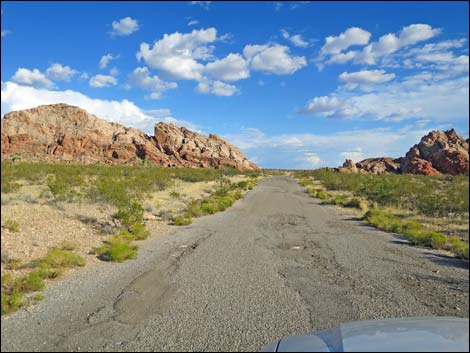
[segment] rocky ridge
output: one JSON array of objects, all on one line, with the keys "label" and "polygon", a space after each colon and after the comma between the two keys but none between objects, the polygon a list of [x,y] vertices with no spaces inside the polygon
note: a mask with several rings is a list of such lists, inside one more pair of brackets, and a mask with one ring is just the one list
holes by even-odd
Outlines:
[{"label": "rocky ridge", "polygon": [[1,123],[1,154],[2,160],[19,156],[23,159],[35,161],[80,163],[88,164],[99,163],[113,164],[136,163],[148,161],[160,166],[169,167],[232,167],[242,170],[254,170],[258,167],[248,160],[237,147],[212,134],[207,137],[184,128],[171,124],[159,123],[155,125],[154,136],[150,136],[139,130],[103,120],[78,107],[62,104],[51,104],[25,110],[11,112],[5,115]]}]

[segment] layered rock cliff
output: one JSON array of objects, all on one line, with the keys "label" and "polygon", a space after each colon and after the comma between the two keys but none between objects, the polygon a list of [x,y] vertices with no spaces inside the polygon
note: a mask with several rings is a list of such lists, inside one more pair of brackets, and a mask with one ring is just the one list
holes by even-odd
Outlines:
[{"label": "layered rock cliff", "polygon": [[233,167],[243,171],[257,169],[256,165],[248,160],[238,148],[214,135],[205,136],[171,124],[159,123],[155,126],[155,136],[150,136],[139,130],[103,120],[77,107],[64,104],[43,105],[32,109],[11,112],[5,115],[1,123],[1,158],[6,159],[20,155],[22,159],[49,162],[100,163],[114,164],[135,163],[147,160],[159,166],[172,167]]}]

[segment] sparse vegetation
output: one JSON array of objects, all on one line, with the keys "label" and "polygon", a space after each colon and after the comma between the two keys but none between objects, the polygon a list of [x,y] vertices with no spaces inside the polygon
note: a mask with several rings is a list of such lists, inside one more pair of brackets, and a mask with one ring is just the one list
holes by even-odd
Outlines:
[{"label": "sparse vegetation", "polygon": [[182,226],[188,225],[192,223],[192,222],[191,218],[177,217],[176,217],[172,223],[173,225]]},{"label": "sparse vegetation", "polygon": [[[352,192],[355,196],[364,198],[381,206],[392,207],[409,210],[416,210],[426,216],[435,217],[454,215],[468,215],[469,207],[469,176],[440,176],[432,177],[420,175],[409,175],[385,174],[381,175],[369,174],[345,174],[326,169],[317,170],[296,172],[296,177],[301,178],[313,177],[320,182],[329,190],[336,190]],[[304,186],[313,185],[311,180],[303,180],[299,183]]]},{"label": "sparse vegetation", "polygon": [[443,234],[425,229],[423,225],[415,221],[408,221],[401,218],[376,209],[371,209],[364,215],[363,219],[366,223],[378,228],[389,232],[393,232],[403,234],[407,240],[416,245],[430,247],[436,249],[446,249],[453,252],[460,258],[468,260],[469,256],[469,248],[468,243],[464,243],[457,237],[451,237],[449,238]]},{"label": "sparse vegetation", "polygon": [[[352,207],[367,212],[363,218],[366,223],[383,230],[402,234],[412,243],[416,245],[449,250],[461,258],[468,259],[468,244],[457,237],[449,237],[449,233],[445,234],[441,231],[436,231],[432,223],[437,217],[448,224],[457,222],[468,223],[469,201],[469,181],[468,176],[444,176],[434,177],[418,175],[406,175],[386,174],[382,175],[366,174],[342,174],[326,168],[312,171],[301,171],[295,172],[296,178],[303,178],[298,183],[308,188],[307,192],[314,197],[320,198],[323,202],[338,205],[344,207]],[[410,218],[428,219],[432,220],[428,223],[422,223]],[[319,188],[319,182],[327,191]]]},{"label": "sparse vegetation", "polygon": [[91,251],[105,261],[120,262],[130,259],[135,259],[137,255],[137,246],[131,244],[132,238],[132,234],[128,232],[126,233],[121,233],[115,236],[108,240],[106,240],[103,246],[94,249]]},{"label": "sparse vegetation", "polygon": [[49,251],[44,257],[33,263],[42,268],[70,268],[80,266],[80,267],[85,265],[85,260],[79,255],[72,251],[55,248]]},{"label": "sparse vegetation", "polygon": [[[90,225],[103,224],[110,228],[109,235],[102,245],[94,248],[90,251],[103,260],[120,262],[137,257],[137,246],[133,242],[145,239],[150,235],[144,220],[144,213],[156,212],[144,202],[151,200],[151,194],[170,188],[174,189],[168,194],[171,198],[184,200],[180,190],[175,188],[175,179],[187,182],[215,182],[216,188],[209,197],[193,201],[183,215],[167,217],[174,225],[186,225],[192,222],[191,218],[224,210],[242,196],[242,190],[251,190],[255,185],[258,172],[244,173],[250,178],[238,183],[231,183],[228,178],[241,173],[234,168],[220,169],[189,169],[159,168],[147,163],[137,166],[120,165],[116,166],[101,165],[57,164],[1,161],[2,194],[9,194],[10,199],[16,197],[14,193],[23,189],[28,195],[18,195],[18,200],[27,196],[37,204],[63,211],[73,203],[89,203],[100,209],[110,220],[104,222],[96,217]],[[2,273],[2,313],[10,312],[41,299],[41,294],[35,293],[44,287],[46,279],[59,277],[63,269],[85,265],[85,260],[74,251],[82,246],[72,241],[64,240],[59,242],[43,257],[32,262],[9,259],[2,255],[3,268],[8,272],[18,269],[30,271],[14,279],[10,273],[5,274],[5,282]],[[5,220],[1,226],[13,232],[19,229],[19,225],[10,220]],[[29,194],[29,186],[37,186],[37,197]]]},{"label": "sparse vegetation", "polygon": [[181,194],[179,192],[175,191],[171,191],[169,195],[173,198],[177,199],[181,198]]},{"label": "sparse vegetation", "polygon": [[29,293],[41,291],[45,285],[44,280],[56,278],[61,274],[64,268],[69,268],[79,266],[84,266],[85,260],[79,255],[71,251],[54,248],[49,251],[44,257],[36,260],[30,264],[34,269],[28,273],[15,278],[10,274],[2,274],[1,280],[2,284],[1,291],[1,311],[2,315],[8,313],[18,310],[22,306],[28,305],[42,299],[42,294],[38,293],[31,297],[25,299],[25,295]]},{"label": "sparse vegetation", "polygon": [[20,228],[19,223],[13,220],[9,219],[8,220],[7,219],[3,225],[3,227],[7,229],[11,232],[19,232]]}]

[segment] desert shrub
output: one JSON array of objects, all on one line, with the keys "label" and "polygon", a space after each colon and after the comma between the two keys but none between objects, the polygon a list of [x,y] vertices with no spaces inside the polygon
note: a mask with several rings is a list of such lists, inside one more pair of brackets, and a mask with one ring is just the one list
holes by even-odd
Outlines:
[{"label": "desert shrub", "polygon": [[23,297],[22,293],[18,292],[13,292],[9,294],[7,293],[1,293],[1,313],[2,315],[10,313],[15,311],[24,306]]},{"label": "desert shrub", "polygon": [[247,189],[249,184],[249,182],[247,181],[241,181],[237,183],[237,188],[243,189]]},{"label": "desert shrub", "polygon": [[11,181],[6,178],[4,179],[2,176],[1,185],[1,193],[10,193],[18,191],[21,186],[19,183]]},{"label": "desert shrub", "polygon": [[448,242],[446,248],[462,259],[469,260],[469,244],[464,242],[457,237],[453,236],[448,239]]},{"label": "desert shrub", "polygon": [[39,270],[34,270],[28,274],[21,277],[15,282],[15,287],[18,291],[25,292],[39,291],[43,289],[45,285],[44,282],[43,272]]},{"label": "desert shrub", "polygon": [[123,180],[115,178],[99,178],[92,187],[88,190],[87,195],[88,198],[95,202],[104,202],[114,206],[119,207],[128,204],[130,201],[130,195],[128,195],[126,182]]},{"label": "desert shrub", "polygon": [[20,228],[19,223],[16,221],[9,219],[8,220],[7,219],[3,225],[3,227],[7,229],[11,232],[19,232]]},{"label": "desert shrub", "polygon": [[171,191],[169,195],[170,195],[170,197],[177,199],[181,198],[181,194],[179,192],[175,191]]},{"label": "desert shrub", "polygon": [[146,229],[144,224],[139,222],[138,222],[134,224],[129,228],[129,232],[133,235],[134,239],[139,240],[143,240],[147,238],[150,234],[150,232]]},{"label": "desert shrub", "polygon": [[128,204],[124,205],[121,205],[117,212],[113,214],[113,218],[119,220],[124,227],[129,227],[135,224],[143,221],[143,217],[144,211],[143,207],[141,203],[137,201],[132,201]]},{"label": "desert shrub", "polygon": [[173,222],[172,224],[175,225],[179,226],[183,226],[191,224],[192,222],[191,218],[180,217],[176,217]]},{"label": "desert shrub", "polygon": [[243,198],[243,194],[241,190],[235,190],[231,195],[235,200],[239,200],[239,199]]},{"label": "desert shrub", "polygon": [[42,258],[38,260],[34,261],[34,264],[40,267],[45,268],[70,268],[80,266],[80,267],[85,265],[85,259],[81,256],[69,250],[65,250],[57,248],[52,248],[54,249],[49,250],[47,254]]},{"label": "desert shrub", "polygon": [[1,275],[1,288],[7,290],[12,289],[14,285],[14,279],[12,275],[8,273]]},{"label": "desert shrub", "polygon": [[235,187],[228,178],[223,177],[217,180],[215,195],[222,196],[224,196],[225,195]]},{"label": "desert shrub", "polygon": [[131,244],[129,240],[126,236],[121,235],[117,235],[106,241],[104,245],[100,247],[92,249],[92,253],[98,255],[102,260],[116,262],[122,262],[129,259],[135,259],[137,255],[137,246]]},{"label": "desert shrub", "polygon": [[342,206],[346,204],[348,200],[345,197],[341,196],[336,196],[332,201],[335,205],[339,205]]},{"label": "desert shrub", "polygon": [[424,215],[431,216],[448,216],[453,214],[462,215],[468,214],[469,208],[469,181],[468,176],[438,176],[434,177],[419,175],[402,174],[404,175],[390,174],[377,175],[371,174],[347,174],[339,173],[326,168],[310,171],[299,171],[295,173],[297,178],[308,178],[313,177],[321,182],[328,189],[332,190],[351,191],[355,196],[365,198],[382,206],[391,206],[419,212]]},{"label": "desert shrub", "polygon": [[60,249],[63,250],[67,250],[72,251],[78,248],[79,246],[80,245],[76,242],[67,240],[63,240],[56,246]]},{"label": "desert shrub", "polygon": [[[376,209],[369,210],[362,219],[367,223],[385,231],[394,232],[402,234],[413,244],[421,246],[431,247],[435,249],[442,249],[446,248],[453,249],[452,251],[457,254],[460,251],[455,248],[457,247],[452,247],[452,242],[459,243],[455,240],[450,240],[443,234],[427,230],[418,222],[414,221],[407,221],[398,217]],[[462,258],[466,258],[463,254]]]},{"label": "desert shrub", "polygon": [[431,244],[432,248],[437,249],[444,249],[447,241],[447,237],[443,234],[439,233],[433,233],[431,236]]},{"label": "desert shrub", "polygon": [[300,185],[305,187],[312,186],[314,183],[313,182],[309,180],[303,179],[304,180],[300,180],[299,183]]},{"label": "desert shrub", "polygon": [[216,204],[207,202],[203,202],[200,207],[202,214],[212,214],[216,213],[218,209]]},{"label": "desert shrub", "polygon": [[323,201],[329,201],[330,197],[328,193],[324,191],[318,191],[316,197]]},{"label": "desert shrub", "polygon": [[358,198],[354,198],[347,200],[344,204],[345,207],[353,208],[357,208],[363,211],[367,211],[368,207],[368,205],[366,201]]},{"label": "desert shrub", "polygon": [[308,188],[310,189],[306,189],[306,194],[307,192],[310,196],[314,197],[317,197],[318,190],[316,189]]},{"label": "desert shrub", "polygon": [[72,176],[61,176],[57,175],[55,176],[49,176],[46,183],[48,188],[50,192],[54,198],[54,201],[66,201],[70,202],[76,199],[80,198],[80,194],[73,187],[81,185],[83,179],[75,178]]}]

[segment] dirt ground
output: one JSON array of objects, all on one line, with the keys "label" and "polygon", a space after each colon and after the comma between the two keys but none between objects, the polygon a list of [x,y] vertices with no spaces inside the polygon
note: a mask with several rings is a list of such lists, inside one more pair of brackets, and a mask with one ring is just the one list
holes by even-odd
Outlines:
[{"label": "dirt ground", "polygon": [[[104,240],[117,230],[111,216],[116,211],[108,205],[85,202],[69,203],[65,202],[54,204],[41,195],[46,187],[38,185],[23,185],[16,193],[2,194],[1,221],[2,226],[1,233],[1,274],[8,272],[14,275],[18,275],[27,271],[20,266],[43,256],[52,248],[65,243],[74,247],[75,251],[86,258],[87,265],[95,264],[100,262],[95,255],[90,254],[90,250],[94,247],[100,246]],[[209,196],[215,187],[216,182],[186,182],[176,179],[172,186],[164,190],[151,194],[144,202],[144,218],[146,225],[152,236],[164,236],[176,227],[168,224],[173,217],[183,212],[187,204],[193,199],[199,199]],[[19,226],[19,232],[10,231],[4,224],[9,220],[15,221]],[[232,182],[236,182],[246,179],[243,175],[230,177]]]}]

